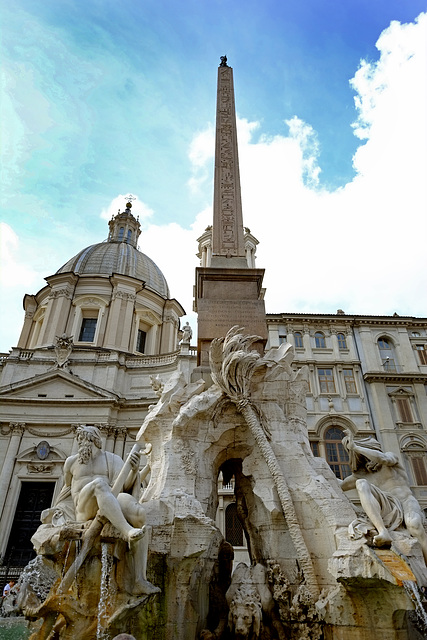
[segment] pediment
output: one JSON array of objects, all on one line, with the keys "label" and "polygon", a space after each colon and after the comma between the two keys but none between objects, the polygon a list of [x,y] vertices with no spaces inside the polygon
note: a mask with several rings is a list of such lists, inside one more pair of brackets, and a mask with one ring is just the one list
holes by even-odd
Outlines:
[{"label": "pediment", "polygon": [[391,392],[388,393],[389,397],[399,398],[409,398],[413,396],[413,393],[409,392],[406,388],[400,387]]},{"label": "pediment", "polygon": [[114,400],[119,399],[117,395],[99,387],[67,372],[61,371],[52,371],[23,380],[4,387],[0,388],[0,397],[4,399],[9,398],[42,399],[44,398],[57,400],[61,399],[103,399]]}]

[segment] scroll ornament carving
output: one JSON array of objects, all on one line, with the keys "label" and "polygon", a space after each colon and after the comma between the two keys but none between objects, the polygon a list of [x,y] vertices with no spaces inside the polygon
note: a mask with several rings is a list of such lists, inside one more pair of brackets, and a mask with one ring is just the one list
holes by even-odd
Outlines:
[{"label": "scroll ornament carving", "polygon": [[72,299],[72,290],[70,290],[67,286],[66,288],[58,289],[52,291],[49,295],[49,299],[55,299],[59,297],[64,297],[68,299]]},{"label": "scroll ornament carving", "polygon": [[112,296],[112,300],[119,299],[133,301],[137,300],[136,299],[136,295],[132,293],[121,291],[115,291]]},{"label": "scroll ornament carving", "polygon": [[25,431],[26,425],[26,423],[21,422],[23,423],[10,423],[10,432],[14,435],[23,435]]}]

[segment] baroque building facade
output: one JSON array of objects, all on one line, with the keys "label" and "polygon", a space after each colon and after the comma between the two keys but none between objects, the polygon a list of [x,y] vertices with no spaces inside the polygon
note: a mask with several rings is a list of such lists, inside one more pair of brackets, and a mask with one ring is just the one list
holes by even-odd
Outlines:
[{"label": "baroque building facade", "polygon": [[324,457],[338,477],[343,478],[349,474],[348,457],[341,444],[344,430],[348,429],[359,438],[374,435],[381,443],[384,451],[391,451],[397,454],[407,473],[413,491],[423,509],[427,509],[427,319],[410,317],[347,315],[341,309],[335,314],[267,314],[270,346],[277,346],[284,340],[293,345],[295,353],[294,368],[308,365],[310,388],[307,399],[309,437],[314,455]]}]

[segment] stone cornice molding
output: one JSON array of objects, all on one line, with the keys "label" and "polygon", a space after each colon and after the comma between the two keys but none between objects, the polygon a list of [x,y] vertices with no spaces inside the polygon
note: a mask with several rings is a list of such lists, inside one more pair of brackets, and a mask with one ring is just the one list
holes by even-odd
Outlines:
[{"label": "stone cornice molding", "polygon": [[414,384],[416,383],[427,384],[427,374],[415,373],[407,373],[375,372],[366,372],[363,376],[364,380],[369,383],[375,382],[379,382],[395,384]]}]

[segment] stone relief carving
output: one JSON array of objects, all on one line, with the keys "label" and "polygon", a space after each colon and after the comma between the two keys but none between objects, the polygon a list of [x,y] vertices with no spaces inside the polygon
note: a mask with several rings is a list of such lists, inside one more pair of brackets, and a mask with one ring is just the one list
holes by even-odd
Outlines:
[{"label": "stone relief carving", "polygon": [[349,455],[349,463],[353,473],[339,483],[344,491],[356,489],[359,495],[360,501],[367,518],[359,518],[351,523],[349,529],[350,537],[357,538],[367,534],[374,528],[377,532],[373,537],[373,545],[379,547],[390,546],[393,541],[391,532],[404,525],[409,533],[420,542],[425,562],[427,562],[427,535],[423,526],[424,516],[420,506],[411,490],[406,473],[395,454],[390,452],[382,452],[380,443],[373,437],[355,441],[351,432],[346,430],[342,442]]},{"label": "stone relief carving", "polygon": [[56,356],[56,363],[55,368],[67,369],[67,364],[73,348],[73,336],[67,336],[65,333],[60,336],[56,336],[56,343],[54,348]]},{"label": "stone relief carving", "polygon": [[28,473],[35,473],[52,474],[54,468],[54,464],[44,464],[40,463],[38,464],[32,463],[28,463],[27,465],[27,469]]}]

